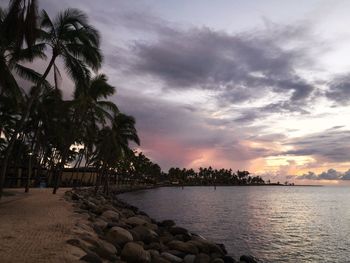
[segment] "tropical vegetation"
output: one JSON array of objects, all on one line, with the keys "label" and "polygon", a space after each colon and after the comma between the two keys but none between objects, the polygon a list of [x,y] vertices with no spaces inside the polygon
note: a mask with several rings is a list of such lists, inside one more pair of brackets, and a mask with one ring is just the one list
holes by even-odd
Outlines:
[{"label": "tropical vegetation", "polygon": [[[6,9],[0,9],[0,168],[0,199],[3,193],[4,186],[24,186],[27,193],[33,184],[37,185],[43,182],[52,187],[55,194],[60,184],[71,185],[75,169],[83,169],[83,174],[89,171],[96,174],[96,180],[89,180],[88,184],[96,184],[96,190],[103,186],[104,191],[108,192],[110,183],[119,184],[123,183],[136,184],[178,183],[183,185],[238,184],[264,184],[262,177],[252,177],[245,171],[235,173],[231,170],[206,168],[200,168],[197,173],[192,169],[171,168],[167,174],[163,172],[158,164],[154,163],[142,153],[131,150],[140,143],[133,117],[121,112],[115,103],[110,99],[117,89],[108,82],[108,77],[100,71],[103,59],[100,47],[100,33],[90,24],[87,15],[76,9],[66,9],[52,17],[44,10],[40,11],[37,0],[11,0]],[[68,78],[72,83],[72,96],[65,100],[62,93],[62,80]],[[62,182],[62,175],[67,166],[74,168],[70,180]],[[38,70],[44,65],[44,70]]]}]

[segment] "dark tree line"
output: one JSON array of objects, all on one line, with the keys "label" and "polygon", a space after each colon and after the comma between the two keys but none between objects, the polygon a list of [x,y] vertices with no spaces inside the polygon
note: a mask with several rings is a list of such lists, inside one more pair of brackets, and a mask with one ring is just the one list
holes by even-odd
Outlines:
[{"label": "dark tree line", "polygon": [[[76,9],[66,9],[51,18],[46,11],[39,8],[37,0],[11,0],[6,9],[0,9],[0,199],[5,185],[11,185],[10,179],[24,179],[26,192],[33,183],[33,179],[39,182],[43,177],[55,194],[61,183],[62,174],[66,166],[93,171],[97,174],[96,191],[102,186],[108,192],[109,184],[127,183],[132,184],[142,183],[153,184],[171,182],[179,182],[183,184],[203,185],[216,184],[264,184],[263,178],[250,176],[246,171],[235,173],[231,170],[206,168],[200,168],[197,173],[192,169],[171,168],[168,174],[163,173],[158,165],[154,163],[143,154],[133,152],[130,144],[140,145],[133,117],[121,112],[116,104],[110,100],[116,89],[108,81],[108,77],[99,71],[104,60],[100,47],[100,33],[90,24],[86,14]],[[69,78],[74,84],[72,97],[68,100],[62,97],[62,78]],[[44,66],[43,73],[36,70],[39,64]]]},{"label": "dark tree line", "polygon": [[[116,104],[108,99],[115,93],[115,87],[109,84],[107,76],[99,72],[103,59],[100,47],[100,33],[90,24],[87,15],[76,9],[66,9],[51,18],[44,9],[40,11],[37,0],[11,0],[7,9],[0,9],[0,167],[0,198],[9,175],[15,175],[24,168],[27,180],[26,188],[28,191],[34,167],[37,175],[46,177],[56,193],[59,186],[63,170],[65,166],[78,159],[79,166],[93,167],[98,170],[99,180],[109,177],[116,163],[131,152],[129,142],[140,143],[135,127],[135,121],[133,117],[120,112]],[[68,100],[62,99],[61,82],[64,77],[69,77],[74,84],[73,97]],[[45,65],[45,70],[41,72],[35,70],[35,65]]]},{"label": "dark tree line", "polygon": [[204,168],[200,167],[198,171],[191,169],[170,168],[168,174],[168,178],[173,182],[177,182],[182,185],[252,185],[252,184],[256,185],[265,184],[264,180],[259,176],[251,176],[248,171],[239,171],[235,172],[231,169],[213,169],[212,167]]}]

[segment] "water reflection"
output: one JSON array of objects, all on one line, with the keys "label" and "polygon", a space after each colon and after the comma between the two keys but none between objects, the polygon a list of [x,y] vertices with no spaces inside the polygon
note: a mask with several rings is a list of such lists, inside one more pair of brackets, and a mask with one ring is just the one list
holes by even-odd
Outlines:
[{"label": "water reflection", "polygon": [[252,254],[268,262],[349,262],[350,250],[350,206],[348,201],[350,196],[349,188],[342,187],[217,187],[216,191],[213,187],[186,187],[182,190],[181,188],[164,188],[125,194],[120,197],[139,207],[157,219],[175,219],[178,224],[212,239],[217,242],[225,244],[230,253],[237,256],[243,254]]}]

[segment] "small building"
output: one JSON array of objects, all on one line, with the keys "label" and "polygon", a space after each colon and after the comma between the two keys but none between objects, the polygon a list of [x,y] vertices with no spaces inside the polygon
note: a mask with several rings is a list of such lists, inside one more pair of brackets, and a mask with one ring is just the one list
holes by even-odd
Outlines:
[{"label": "small building", "polygon": [[63,171],[61,179],[61,185],[64,186],[86,186],[95,185],[97,180],[98,173],[97,169],[92,167],[86,167],[88,168],[81,167],[83,168],[65,168]]}]

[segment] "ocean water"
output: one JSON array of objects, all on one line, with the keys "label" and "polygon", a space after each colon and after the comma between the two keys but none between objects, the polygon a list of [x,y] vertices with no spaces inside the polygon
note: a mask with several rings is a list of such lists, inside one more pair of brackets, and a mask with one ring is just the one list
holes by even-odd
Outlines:
[{"label": "ocean water", "polygon": [[206,187],[168,187],[122,194],[120,198],[138,207],[157,220],[174,219],[177,224],[216,242],[225,244],[229,253],[237,258],[243,254],[253,255],[265,262],[350,262],[350,187],[298,187],[254,186],[234,187]]}]

